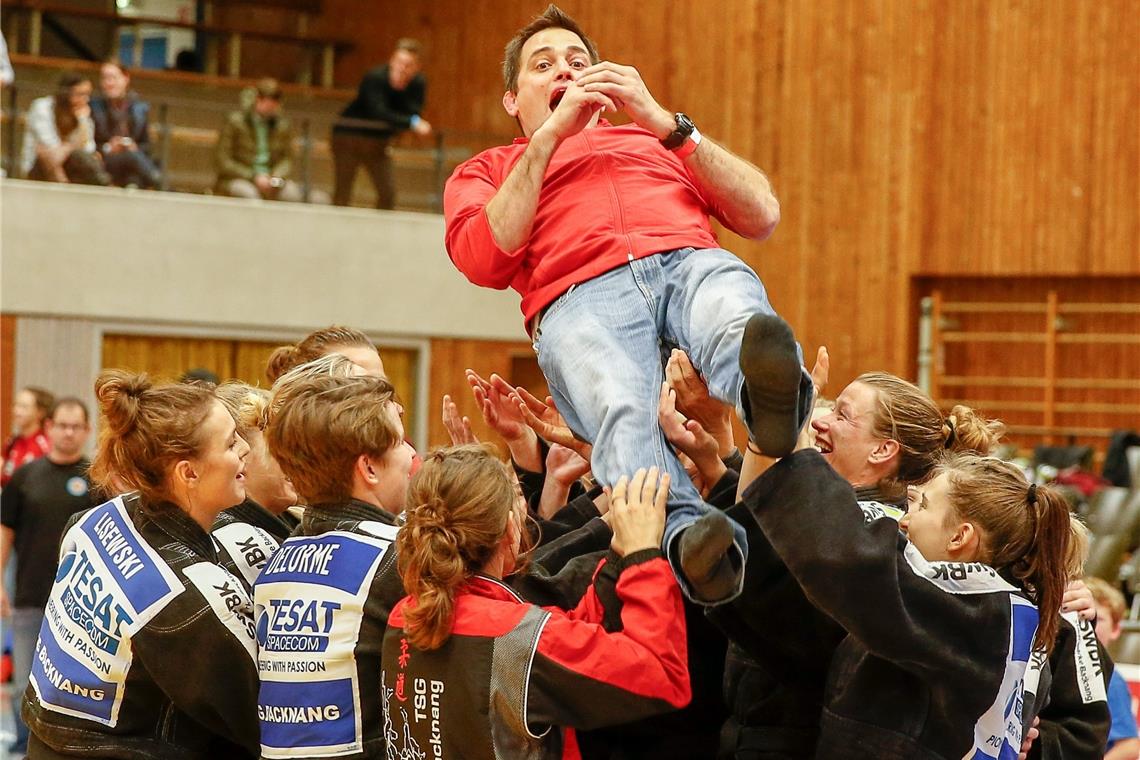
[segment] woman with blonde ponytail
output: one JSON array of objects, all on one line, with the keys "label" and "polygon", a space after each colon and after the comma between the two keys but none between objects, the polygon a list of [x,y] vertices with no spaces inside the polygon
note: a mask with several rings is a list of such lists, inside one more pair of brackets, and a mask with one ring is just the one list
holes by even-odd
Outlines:
[{"label": "woman with blonde ponytail", "polygon": [[610,517],[614,532],[610,554],[599,563],[598,575],[610,578],[622,603],[620,631],[609,633],[601,626],[602,608],[592,587],[573,612],[540,608],[526,603],[502,580],[525,564],[526,504],[508,468],[488,448],[472,444],[431,453],[411,482],[406,523],[397,540],[399,568],[409,595],[393,609],[383,644],[382,681],[385,730],[391,757],[462,757],[474,759],[580,757],[573,729],[617,724],[684,706],[690,699],[684,616],[678,584],[660,550],[669,480],[654,468],[620,480],[613,490]]},{"label": "woman with blonde ponytail", "polygon": [[[849,484],[814,450],[806,448],[774,464],[748,487],[743,502],[812,605],[846,632],[831,658],[815,756],[863,759],[1015,756],[1022,746],[1021,697],[1031,651],[1053,649],[1074,536],[1067,502],[1050,488],[1030,485],[1016,466],[978,455],[952,455],[934,468],[928,481],[910,487],[908,511],[900,522],[861,508]],[[789,630],[797,630],[798,620],[787,620]]]}]

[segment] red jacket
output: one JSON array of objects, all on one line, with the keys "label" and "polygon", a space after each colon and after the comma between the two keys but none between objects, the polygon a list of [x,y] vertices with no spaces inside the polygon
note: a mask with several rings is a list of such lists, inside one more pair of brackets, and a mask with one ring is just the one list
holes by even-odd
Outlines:
[{"label": "red jacket", "polygon": [[621,630],[609,634],[601,625],[603,611],[593,586],[573,612],[542,608],[526,603],[501,581],[481,576],[473,577],[456,597],[452,634],[440,649],[419,651],[404,637],[404,610],[415,601],[407,596],[391,612],[382,650],[382,695],[389,756],[463,757],[473,760],[580,758],[572,728],[590,728],[621,723],[685,706],[690,698],[685,622],[679,590],[670,568],[658,550],[649,550],[619,559],[614,555],[598,563],[600,572],[608,561],[617,565],[616,594],[622,600]]},{"label": "red jacket", "polygon": [[458,166],[445,187],[446,247],[453,262],[473,284],[499,289],[513,287],[523,296],[522,309],[527,322],[573,284],[587,281],[629,260],[684,247],[706,248],[718,246],[708,220],[709,213],[722,217],[703,195],[680,159],[664,148],[653,134],[635,125],[614,126],[604,123],[566,139],[556,150],[547,169],[530,238],[518,251],[502,251],[493,238],[484,210],[526,149],[529,140],[518,137],[512,145],[488,149]]},{"label": "red jacket", "polygon": [[50,451],[51,445],[42,428],[27,436],[14,436],[3,446],[3,464],[0,473],[0,485],[7,485],[16,469],[34,460],[44,456]]}]

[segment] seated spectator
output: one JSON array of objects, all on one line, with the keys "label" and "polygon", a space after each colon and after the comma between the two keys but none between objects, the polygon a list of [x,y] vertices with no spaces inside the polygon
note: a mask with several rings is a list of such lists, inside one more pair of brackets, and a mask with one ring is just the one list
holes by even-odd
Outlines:
[{"label": "seated spectator", "polygon": [[88,79],[74,72],[66,72],[60,78],[56,94],[34,99],[27,112],[21,163],[23,171],[29,179],[78,184],[109,185],[110,179],[96,150],[90,103],[92,84]]},{"label": "seated spectator", "polygon": [[[1133,759],[1140,755],[1140,735],[1128,686],[1119,670],[1114,670],[1108,685],[1108,699],[1111,722],[1105,756],[1105,760],[1116,760]],[[1125,609],[1125,601],[1121,592],[1102,579],[1089,577],[1085,580],[1096,602],[1097,614],[1095,632],[1102,646],[1107,647],[1120,637]]]},{"label": "seated spectator", "polygon": [[[304,199],[301,186],[289,179],[294,153],[292,124],[281,113],[283,93],[278,82],[272,78],[261,79],[255,89],[252,104],[229,115],[221,133],[216,152],[218,176],[215,193],[234,197],[299,202]],[[327,196],[323,193],[312,193],[314,202],[328,203]]]},{"label": "seated spectator", "polygon": [[50,392],[38,387],[28,386],[17,392],[12,409],[13,428],[11,436],[4,442],[0,470],[0,486],[6,486],[16,469],[46,454],[50,449],[50,443],[44,429],[44,423],[55,402],[54,396]]},{"label": "seated spectator", "polygon": [[161,184],[161,172],[151,158],[148,117],[150,105],[129,89],[130,76],[128,71],[115,61],[108,61],[102,64],[100,71],[100,94],[91,100],[91,115],[94,125],[94,136],[96,144],[103,157],[105,167],[114,185],[156,188]]}]

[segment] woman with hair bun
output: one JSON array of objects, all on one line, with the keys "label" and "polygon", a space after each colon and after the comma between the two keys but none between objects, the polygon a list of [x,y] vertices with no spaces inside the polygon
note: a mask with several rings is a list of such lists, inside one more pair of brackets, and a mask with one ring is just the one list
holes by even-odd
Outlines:
[{"label": "woman with hair bun", "polygon": [[107,493],[131,491],[89,511],[70,527],[61,541],[59,568],[42,627],[23,713],[32,733],[28,757],[199,758],[256,756],[258,747],[256,650],[252,601],[239,580],[220,565],[209,530],[219,512],[244,500],[244,462],[249,448],[237,433],[234,421],[210,388],[187,384],[154,385],[147,377],[110,369],[99,376],[94,388],[102,411],[102,428],[91,470],[92,483]]},{"label": "woman with hair bun", "polygon": [[620,630],[610,633],[601,624],[603,611],[593,587],[574,611],[544,609],[524,602],[502,580],[524,564],[526,504],[507,467],[485,446],[469,445],[432,452],[412,480],[406,524],[397,538],[399,568],[409,595],[393,609],[384,638],[382,677],[385,730],[391,757],[568,758],[580,757],[574,730],[621,723],[684,706],[690,699],[684,616],[679,587],[660,549],[669,479],[654,468],[620,480],[613,490],[610,518],[614,533],[610,554],[599,563],[598,574],[616,575],[616,593],[622,602]]},{"label": "woman with hair bun", "polygon": [[[725,665],[724,692],[731,714],[722,735],[722,751],[726,756],[749,760],[777,750],[781,759],[814,757],[819,728],[819,715],[832,654],[847,633],[828,616],[819,614],[755,520],[748,513],[747,504],[739,503],[726,510],[730,517],[746,527],[750,549],[742,594],[730,603],[708,611],[709,619],[728,635],[730,643]],[[967,407],[959,406],[946,418],[934,401],[913,384],[889,373],[873,372],[861,375],[839,393],[832,409],[811,423],[816,434],[815,446],[831,469],[849,483],[866,514],[901,519],[907,511],[907,485],[923,481],[948,452],[988,454],[998,443],[1002,428],[1001,422],[985,419]],[[799,620],[798,636],[790,637],[769,622],[777,615],[789,615]]]},{"label": "woman with hair bun", "polygon": [[[775,636],[785,639],[809,639],[822,615],[840,628],[844,636],[830,652],[814,757],[887,760],[1015,757],[1022,746],[1021,699],[1031,651],[1051,652],[1055,642],[1074,534],[1067,502],[1053,489],[1031,485],[1019,468],[993,458],[967,454],[952,455],[926,471],[924,480],[908,489],[908,513],[899,523],[880,510],[864,509],[849,481],[815,449],[801,449],[774,463],[757,456],[750,444],[743,471],[760,477],[742,477],[742,502],[814,611],[804,613],[801,605],[783,617]],[[772,346],[772,362],[785,361],[786,347]],[[938,428],[943,448],[951,436]],[[891,430],[900,430],[896,414]]]}]

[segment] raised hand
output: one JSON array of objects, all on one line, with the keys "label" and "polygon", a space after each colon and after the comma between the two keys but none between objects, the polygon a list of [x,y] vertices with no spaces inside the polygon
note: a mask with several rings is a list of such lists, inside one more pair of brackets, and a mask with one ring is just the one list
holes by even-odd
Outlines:
[{"label": "raised hand", "polygon": [[568,487],[590,472],[590,462],[572,449],[556,443],[550,446],[546,461],[546,471],[548,479],[552,479]]},{"label": "raised hand", "polygon": [[697,422],[712,435],[718,445],[719,454],[722,458],[730,455],[735,447],[732,426],[732,409],[726,404],[712,397],[704,380],[696,370],[686,352],[675,348],[671,353],[665,369],[666,382],[676,393],[676,409],[686,417]]},{"label": "raised hand", "polygon": [[676,127],[674,115],[656,102],[636,68],[607,61],[603,61],[584,70],[575,82],[575,86],[590,94],[602,94],[612,101],[615,110],[625,111],[636,124],[656,134],[659,139],[665,139]]},{"label": "raised hand", "polygon": [[523,469],[532,472],[543,472],[543,462],[537,434],[525,423],[511,395],[515,389],[497,374],[492,374],[489,380],[485,380],[471,369],[467,369],[465,375],[476,403],[487,425],[505,440],[515,463]]},{"label": "raised hand", "polygon": [[458,408],[450,396],[445,394],[442,400],[442,421],[449,435],[452,445],[460,445],[474,443],[478,443],[478,439],[472,431],[469,418],[459,414]]},{"label": "raised hand", "polygon": [[670,477],[667,472],[658,478],[658,467],[653,467],[648,470],[639,469],[631,479],[627,476],[622,476],[612,490],[609,517],[609,523],[613,531],[611,547],[617,554],[624,556],[638,551],[660,547],[665,525],[665,506],[669,491]]},{"label": "raised hand", "polygon": [[830,363],[828,351],[826,346],[820,346],[817,352],[816,362],[810,374],[815,391],[817,396],[821,393],[828,383],[830,371]]},{"label": "raised hand", "polygon": [[658,410],[659,423],[669,443],[692,461],[701,480],[706,488],[710,488],[717,483],[727,470],[721,457],[718,442],[698,421],[688,419],[677,410],[675,402],[676,392],[667,382],[662,384]]},{"label": "raised hand", "polygon": [[576,438],[555,406],[552,398],[548,396],[545,402],[539,400],[522,387],[514,388],[512,397],[524,420],[538,435],[548,442],[562,445],[575,451],[584,459],[590,460],[593,446]]}]

